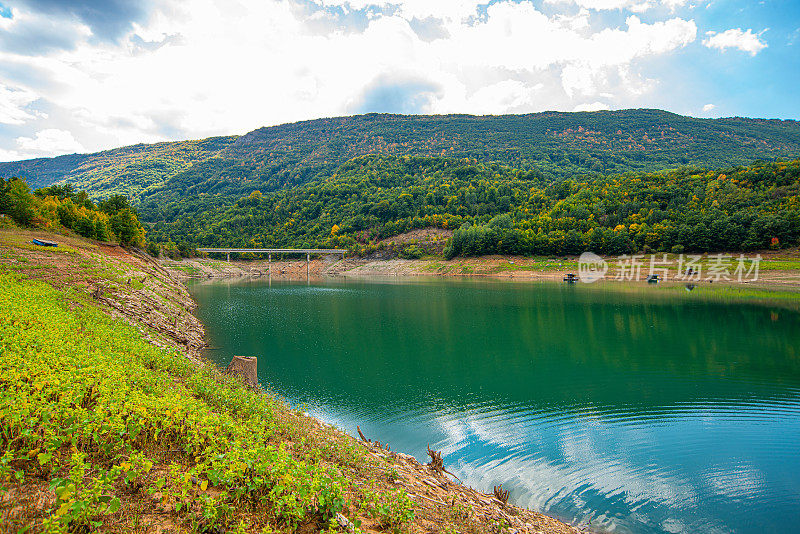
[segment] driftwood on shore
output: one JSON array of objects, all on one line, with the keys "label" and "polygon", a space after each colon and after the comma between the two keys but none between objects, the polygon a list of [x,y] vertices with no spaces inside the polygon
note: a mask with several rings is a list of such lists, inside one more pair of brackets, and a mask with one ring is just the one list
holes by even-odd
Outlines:
[{"label": "driftwood on shore", "polygon": [[508,503],[509,493],[507,490],[503,490],[501,485],[497,486],[494,486],[494,495],[504,506]]},{"label": "driftwood on shore", "polygon": [[432,450],[428,444],[427,449],[428,454],[431,459],[430,463],[428,465],[432,470],[438,473],[447,473],[460,482],[462,481],[455,475],[446,469],[444,466],[443,460],[441,452]]},{"label": "driftwood on shore", "polygon": [[392,450],[388,444],[383,444],[378,441],[373,441],[365,437],[360,428],[357,424],[357,430],[361,440],[366,443],[370,445],[375,446],[380,449],[387,451]]}]

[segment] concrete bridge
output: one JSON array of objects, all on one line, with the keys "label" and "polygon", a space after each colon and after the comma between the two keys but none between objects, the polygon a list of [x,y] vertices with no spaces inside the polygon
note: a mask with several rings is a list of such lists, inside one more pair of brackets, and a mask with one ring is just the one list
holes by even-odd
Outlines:
[{"label": "concrete bridge", "polygon": [[343,259],[348,250],[344,249],[294,249],[272,248],[197,248],[196,250],[200,252],[211,253],[221,253],[226,254],[228,263],[230,260],[230,253],[251,253],[268,254],[268,261],[271,265],[271,260],[272,254],[305,254],[307,261],[307,272],[309,268],[310,258],[310,254],[333,255],[341,255]]}]

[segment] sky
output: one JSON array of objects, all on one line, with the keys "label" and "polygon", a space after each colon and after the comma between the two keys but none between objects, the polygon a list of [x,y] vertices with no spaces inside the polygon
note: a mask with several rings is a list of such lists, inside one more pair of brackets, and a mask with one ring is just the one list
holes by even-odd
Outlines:
[{"label": "sky", "polygon": [[490,114],[656,108],[698,117],[741,116],[800,120],[800,3],[796,0],[530,0],[0,0],[0,162],[99,150],[139,143],[203,138],[216,135],[243,134],[255,128],[309,119],[373,112],[416,114]]}]

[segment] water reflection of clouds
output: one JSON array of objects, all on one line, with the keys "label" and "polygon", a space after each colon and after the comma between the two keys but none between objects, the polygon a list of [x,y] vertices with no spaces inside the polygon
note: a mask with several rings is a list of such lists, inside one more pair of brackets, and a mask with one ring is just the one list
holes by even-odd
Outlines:
[{"label": "water reflection of clouds", "polygon": [[764,475],[755,467],[746,463],[728,466],[716,465],[709,468],[704,474],[704,478],[717,495],[723,495],[732,498],[754,498],[756,493],[760,493],[765,484]]},{"label": "water reflection of clouds", "polygon": [[[758,499],[760,490],[766,483],[765,476],[755,466],[735,459],[740,451],[730,442],[713,452],[718,460],[713,463],[666,463],[659,450],[682,440],[684,435],[698,436],[698,429],[706,429],[704,441],[687,441],[686,447],[707,448],[720,441],[713,432],[728,425],[719,419],[736,418],[741,424],[772,425],[782,424],[783,414],[789,412],[785,403],[754,403],[747,405],[682,405],[669,410],[641,414],[641,421],[619,412],[596,411],[585,406],[562,414],[551,410],[533,410],[520,405],[495,406],[486,401],[470,404],[465,408],[443,407],[444,402],[432,402],[441,408],[433,412],[428,404],[388,408],[376,413],[373,406],[345,405],[332,399],[316,399],[308,409],[313,416],[352,432],[358,422],[370,437],[381,439],[388,427],[405,438],[392,443],[394,449],[417,453],[418,460],[425,461],[424,449],[414,440],[434,438],[430,446],[442,450],[451,469],[470,486],[489,492],[493,486],[501,483],[510,490],[514,502],[596,530],[620,533],[637,532],[706,532],[715,534],[733,532],[715,514],[714,500]],[[773,420],[765,419],[765,411],[774,410]]]},{"label": "water reflection of clouds", "polygon": [[[622,443],[654,447],[658,445],[658,434],[680,432],[681,420],[656,428],[614,423],[593,415],[588,417],[570,416],[554,419],[548,414],[522,414],[517,410],[494,409],[486,413],[468,412],[435,414],[434,422],[447,436],[436,445],[456,464],[457,474],[470,484],[486,491],[501,483],[512,492],[515,502],[537,510],[572,514],[566,519],[595,528],[616,532],[637,531],[642,527],[669,532],[691,532],[701,526],[705,532],[730,532],[718,520],[697,510],[700,493],[692,476],[681,473],[680,469],[659,467],[653,462],[643,464],[636,455],[629,461],[617,450]],[[743,482],[751,488],[763,483],[754,468],[746,472],[740,469],[738,473],[714,471],[717,491],[730,496],[723,484],[734,481],[738,474],[750,478],[753,483]],[[691,511],[696,520],[691,526],[671,515],[672,510]],[[485,454],[477,459],[469,452],[479,447]],[[614,502],[615,514],[602,508],[610,501]],[[629,513],[618,513],[625,508]]]}]

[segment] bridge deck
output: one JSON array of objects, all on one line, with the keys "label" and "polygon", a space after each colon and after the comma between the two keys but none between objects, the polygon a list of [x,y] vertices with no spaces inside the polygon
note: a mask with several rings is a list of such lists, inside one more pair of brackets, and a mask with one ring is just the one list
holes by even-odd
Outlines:
[{"label": "bridge deck", "polygon": [[286,253],[309,254],[345,254],[349,251],[345,249],[292,249],[270,248],[197,248],[196,250],[203,252],[210,253],[270,253],[279,254]]}]

